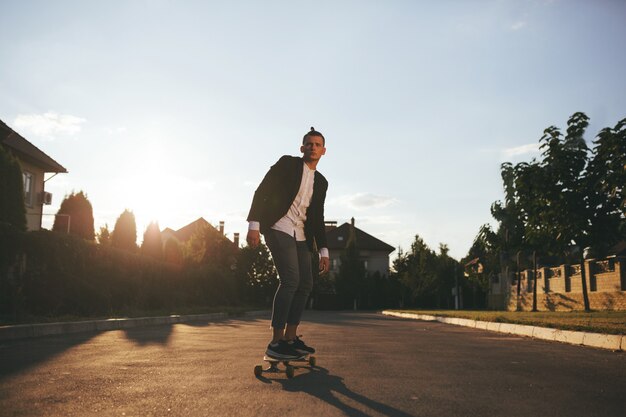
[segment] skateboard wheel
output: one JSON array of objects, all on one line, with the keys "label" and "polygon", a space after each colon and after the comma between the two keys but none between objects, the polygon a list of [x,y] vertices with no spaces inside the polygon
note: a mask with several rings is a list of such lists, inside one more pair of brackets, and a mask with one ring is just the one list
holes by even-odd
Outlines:
[{"label": "skateboard wheel", "polygon": [[310,356],[309,358],[309,362],[310,366],[315,367],[316,365],[316,357],[314,356]]},{"label": "skateboard wheel", "polygon": [[290,365],[287,365],[286,368],[286,374],[288,378],[293,378],[294,376],[294,367]]},{"label": "skateboard wheel", "polygon": [[263,369],[262,365],[256,365],[254,369],[254,374],[256,377],[260,377],[262,375]]}]

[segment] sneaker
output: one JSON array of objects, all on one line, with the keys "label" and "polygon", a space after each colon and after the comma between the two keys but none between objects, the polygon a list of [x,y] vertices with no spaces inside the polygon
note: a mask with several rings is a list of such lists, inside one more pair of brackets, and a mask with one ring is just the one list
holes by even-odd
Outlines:
[{"label": "sneaker", "polygon": [[294,340],[290,342],[290,345],[297,351],[302,354],[311,354],[315,353],[315,349],[305,344],[304,341],[297,336]]},{"label": "sneaker", "polygon": [[303,354],[299,353],[289,342],[282,340],[275,344],[270,343],[267,348],[266,353],[267,356],[278,359],[294,360],[302,358]]}]

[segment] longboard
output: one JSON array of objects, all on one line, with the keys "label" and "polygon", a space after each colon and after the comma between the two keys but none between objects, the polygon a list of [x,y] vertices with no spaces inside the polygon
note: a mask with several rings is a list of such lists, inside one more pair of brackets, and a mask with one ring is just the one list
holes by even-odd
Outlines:
[{"label": "longboard", "polygon": [[[278,359],[265,355],[263,358],[264,361],[269,363],[269,367],[265,368],[261,365],[256,365],[254,369],[254,373],[256,377],[260,377],[264,373],[280,373],[285,372],[288,378],[293,378],[295,369],[302,368],[311,368],[316,366],[316,357],[314,356],[306,355],[299,359]],[[283,363],[285,367],[284,371],[278,367],[279,363]],[[306,365],[292,365],[292,363],[302,363]]]}]

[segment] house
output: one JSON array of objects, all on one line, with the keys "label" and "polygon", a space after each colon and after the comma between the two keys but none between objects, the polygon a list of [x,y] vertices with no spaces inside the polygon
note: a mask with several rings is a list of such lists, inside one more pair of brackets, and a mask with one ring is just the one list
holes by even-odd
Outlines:
[{"label": "house", "polygon": [[384,276],[389,276],[389,256],[396,248],[384,242],[356,227],[354,218],[352,218],[350,223],[345,223],[338,227],[336,222],[330,221],[326,223],[326,232],[330,261],[330,273],[333,275],[338,275],[341,262],[341,257],[351,236],[354,236],[356,246],[359,258],[363,263],[366,271],[370,274],[378,273]]},{"label": "house", "polygon": [[53,159],[12,129],[0,119],[0,144],[14,156],[18,160],[22,170],[24,189],[24,200],[26,210],[27,230],[34,231],[41,229],[42,221],[43,205],[51,204],[52,198],[52,194],[45,191],[45,182],[51,178],[45,179],[45,173],[68,173],[66,169]]},{"label": "house", "polygon": [[[219,229],[217,229],[202,217],[201,217],[196,220],[181,228],[176,231],[168,227],[161,232],[162,240],[164,243],[169,239],[173,238],[179,243],[184,243],[188,241],[196,231],[202,228],[207,227],[223,236],[227,239],[224,235],[224,221],[219,221]],[[239,233],[234,233],[234,243],[237,248],[239,245]]]}]

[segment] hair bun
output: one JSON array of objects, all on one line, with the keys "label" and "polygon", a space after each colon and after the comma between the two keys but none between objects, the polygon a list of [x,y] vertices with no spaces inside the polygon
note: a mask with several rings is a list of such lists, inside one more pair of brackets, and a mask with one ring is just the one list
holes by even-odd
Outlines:
[{"label": "hair bun", "polygon": [[315,128],[313,127],[312,126],[310,130],[312,131],[315,131]]}]

